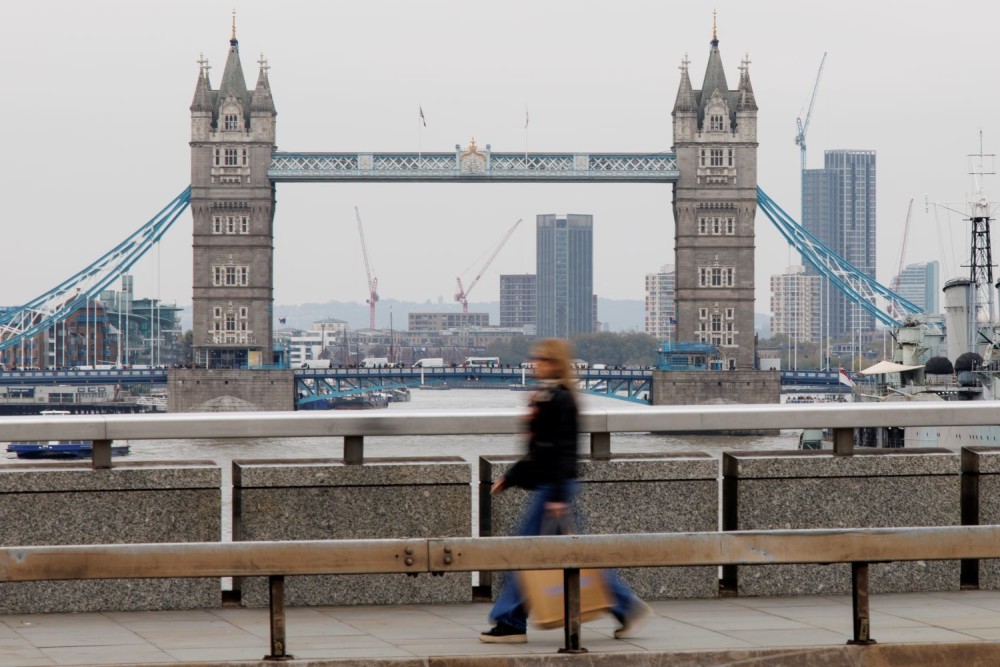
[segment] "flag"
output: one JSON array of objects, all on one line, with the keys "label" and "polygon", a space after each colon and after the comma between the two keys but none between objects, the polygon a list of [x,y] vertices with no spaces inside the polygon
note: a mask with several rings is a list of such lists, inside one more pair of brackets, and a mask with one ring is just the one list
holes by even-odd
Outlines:
[{"label": "flag", "polygon": [[842,366],[839,369],[839,382],[849,387],[853,387],[855,383],[853,381],[849,376],[846,370]]},{"label": "flag", "polygon": [[419,116],[422,123],[425,128],[427,126],[423,110],[421,105],[419,108]]},{"label": "flag", "polygon": [[527,129],[529,121],[529,116],[527,107],[526,106],[525,117],[525,123],[524,128]]},{"label": "flag", "polygon": [[286,322],[286,318],[279,318],[279,320],[278,320],[280,324],[285,324]]}]

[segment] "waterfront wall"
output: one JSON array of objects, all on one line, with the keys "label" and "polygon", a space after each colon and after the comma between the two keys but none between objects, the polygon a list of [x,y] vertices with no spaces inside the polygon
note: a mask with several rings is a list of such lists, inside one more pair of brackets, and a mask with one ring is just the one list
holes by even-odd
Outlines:
[{"label": "waterfront wall", "polygon": [[[580,459],[579,525],[587,533],[604,534],[716,531],[719,527],[718,460],[702,452],[615,455],[609,460]],[[674,568],[635,568],[623,571],[619,575],[642,597],[651,599],[715,597],[718,593],[717,567],[678,567]],[[501,494],[491,496],[488,489],[517,459],[512,456],[485,456],[480,458],[480,535],[516,535],[520,517],[526,506],[529,492],[521,489],[510,489]],[[494,598],[498,592],[501,577],[482,576],[481,583],[491,585]]]},{"label": "waterfront wall", "polygon": [[[950,450],[929,448],[913,450],[860,449],[852,456],[835,456],[831,451],[729,452],[723,453],[723,530],[749,530],[947,526],[961,524],[961,474],[960,455]],[[849,564],[819,565],[730,566],[723,569],[723,585],[743,596],[849,593],[851,577]],[[952,591],[960,589],[960,564],[956,561],[874,563],[870,572],[871,592]]]},{"label": "waterfront wall", "polygon": [[[1000,447],[973,446],[962,448],[962,525],[1000,525]],[[1000,561],[994,560],[963,561],[963,584],[987,590],[1000,590]]]},{"label": "waterfront wall", "polygon": [[294,373],[290,370],[189,369],[171,369],[168,373],[168,412],[288,411],[294,410],[295,391],[294,386]]},{"label": "waterfront wall", "polygon": [[[363,465],[346,465],[340,460],[309,460],[233,461],[233,541],[463,537],[472,536],[471,465],[456,456],[415,459],[367,459]],[[286,577],[286,602],[292,605],[406,604],[470,602],[472,598],[471,573],[448,573],[441,576],[410,576],[406,574],[301,576]],[[265,578],[245,578],[236,582],[244,606],[259,607],[268,605],[268,590]]]},{"label": "waterfront wall", "polygon": [[[0,545],[13,546],[197,542],[218,542],[221,538],[221,470],[212,462],[138,462],[116,465],[113,469],[94,470],[86,463],[41,462],[37,463],[13,463],[0,468]],[[220,580],[210,578],[18,582],[0,584],[0,614],[60,612],[83,612],[179,609],[217,607],[221,601]]]},{"label": "waterfront wall", "polygon": [[719,403],[763,404],[780,402],[780,373],[776,371],[654,371],[652,383],[652,405],[699,405]]}]

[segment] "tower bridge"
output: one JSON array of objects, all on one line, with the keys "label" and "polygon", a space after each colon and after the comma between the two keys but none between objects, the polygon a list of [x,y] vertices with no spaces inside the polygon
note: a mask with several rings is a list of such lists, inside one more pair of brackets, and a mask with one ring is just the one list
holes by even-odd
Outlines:
[{"label": "tower bridge", "polygon": [[529,182],[646,183],[672,186],[675,221],[676,299],[680,337],[718,345],[726,368],[753,368],[754,222],[757,203],[757,108],[746,59],[740,66],[738,87],[729,88],[714,30],[702,88],[693,88],[685,58],[673,114],[674,152],[550,153],[496,152],[473,141],[450,152],[277,152],[275,143],[277,111],[271,92],[268,63],[261,57],[255,87],[247,88],[234,28],[220,86],[212,88],[207,62],[202,59],[191,106],[192,134],[191,206],[193,215],[193,345],[196,365],[238,367],[270,363],[272,328],[273,229],[276,185],[282,182]]}]

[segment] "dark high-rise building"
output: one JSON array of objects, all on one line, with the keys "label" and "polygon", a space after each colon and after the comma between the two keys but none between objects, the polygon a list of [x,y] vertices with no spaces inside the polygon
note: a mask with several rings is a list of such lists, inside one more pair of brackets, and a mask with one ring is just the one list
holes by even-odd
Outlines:
[{"label": "dark high-rise building", "polygon": [[537,303],[536,294],[537,282],[535,274],[510,274],[500,276],[500,328],[511,328],[536,327]]},{"label": "dark high-rise building", "polygon": [[570,214],[563,216],[548,214],[536,216],[537,334],[541,337],[567,337],[573,334],[592,332],[594,327],[593,296],[593,219],[592,215]]},{"label": "dark high-rise building", "polygon": [[[803,177],[802,223],[805,228],[829,248],[868,276],[875,278],[876,268],[876,159],[874,151],[854,150],[833,150],[824,152],[824,169],[804,170]],[[822,328],[824,337],[839,338],[875,330],[875,319],[860,306],[852,302],[825,279],[823,286]]]}]

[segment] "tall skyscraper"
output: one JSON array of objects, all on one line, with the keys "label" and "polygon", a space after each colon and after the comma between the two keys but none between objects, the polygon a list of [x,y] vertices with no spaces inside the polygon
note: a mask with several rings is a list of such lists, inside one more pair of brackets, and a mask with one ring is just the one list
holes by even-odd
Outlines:
[{"label": "tall skyscraper", "polygon": [[717,346],[726,369],[754,369],[755,350],[754,323],[754,222],[757,198],[757,107],[746,60],[741,62],[738,89],[728,88],[715,28],[701,91],[692,89],[686,57],[682,64],[679,88],[673,110],[673,138],[680,175],[674,190],[677,340],[709,342]]},{"label": "tall skyscraper", "polygon": [[930,262],[907,265],[893,280],[894,291],[907,300],[922,308],[924,313],[931,314],[941,313],[939,300],[940,286],[940,278],[939,261]]},{"label": "tall skyscraper", "polygon": [[537,331],[539,337],[567,337],[573,334],[592,332],[594,327],[593,270],[593,219],[592,215],[572,214],[561,216],[547,214],[536,217]]},{"label": "tall skyscraper", "polygon": [[645,279],[645,322],[644,331],[660,340],[676,341],[675,269],[673,265],[664,265],[659,272],[646,274]]},{"label": "tall skyscraper", "polygon": [[501,328],[511,328],[536,327],[537,307],[536,291],[537,283],[535,274],[502,274],[500,278],[500,302],[499,323]]},{"label": "tall skyscraper", "polygon": [[[876,273],[876,156],[874,151],[854,150],[831,150],[824,153],[824,169],[804,170],[803,177],[802,222],[804,227],[828,247],[868,276],[874,278]],[[875,319],[860,306],[852,302],[828,281],[824,280],[823,335],[832,338],[841,338],[875,330]]]},{"label": "tall skyscraper", "polygon": [[785,273],[771,276],[771,311],[773,316],[771,326],[771,335],[786,335],[792,340],[820,343],[822,339],[820,328],[820,314],[822,277],[807,274],[803,266],[791,266]]}]

